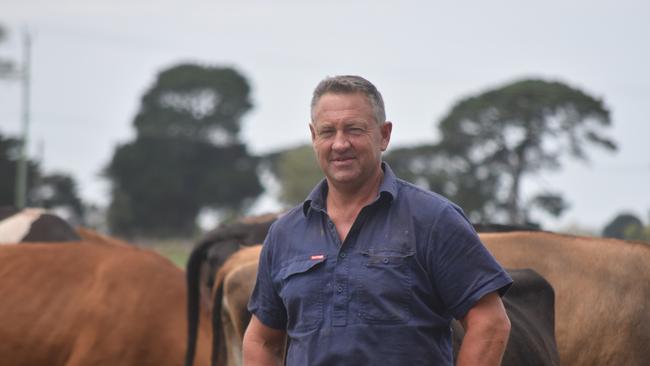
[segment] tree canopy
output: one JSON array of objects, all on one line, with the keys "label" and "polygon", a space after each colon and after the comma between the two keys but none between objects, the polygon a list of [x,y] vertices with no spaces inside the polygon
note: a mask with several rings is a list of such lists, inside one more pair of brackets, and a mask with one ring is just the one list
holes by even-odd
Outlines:
[{"label": "tree canopy", "polygon": [[587,146],[597,146],[609,151],[616,151],[616,144],[603,132],[611,123],[609,111],[601,99],[561,82],[532,79],[518,81],[465,98],[456,103],[438,124],[441,139],[440,143],[393,150],[386,158],[395,165],[399,174],[447,196],[462,206],[474,221],[504,221],[511,224],[526,224],[530,219],[530,210],[537,207],[557,217],[568,205],[560,193],[545,190],[524,201],[521,195],[522,179],[545,170],[555,170],[561,168],[561,158],[567,156],[588,161]]},{"label": "tree canopy", "polygon": [[[27,206],[40,207],[55,210],[73,224],[84,224],[84,204],[78,194],[76,183],[74,179],[66,173],[61,172],[48,174],[43,173],[38,163],[28,159],[27,164],[28,177],[27,196]],[[0,206],[14,206],[15,190],[16,168],[21,140],[10,137],[5,137],[0,134],[0,183]]]},{"label": "tree canopy", "polygon": [[606,237],[631,240],[643,240],[650,241],[650,222],[647,228],[643,226],[643,222],[635,215],[630,213],[620,213],[609,222],[604,228],[601,236]]},{"label": "tree canopy", "polygon": [[247,80],[234,69],[190,64],[181,64],[162,71],[151,88],[144,94],[139,112],[134,120],[137,136],[135,140],[118,146],[105,172],[112,183],[112,197],[108,219],[112,232],[124,235],[175,236],[192,234],[196,228],[196,219],[202,208],[210,208],[230,212],[237,212],[262,191],[256,174],[257,158],[251,156],[239,138],[242,117],[252,106],[249,97],[250,89]]},{"label": "tree canopy", "polygon": [[85,223],[85,206],[78,194],[77,183],[68,173],[59,172],[44,175],[38,179],[34,188],[30,194],[30,200],[37,206],[49,209],[54,209],[59,211],[65,210],[64,217],[74,225]]},{"label": "tree canopy", "polygon": [[[15,190],[16,170],[21,140],[11,137],[6,137],[0,134],[0,175],[3,179],[0,179],[0,206],[13,206],[15,198]],[[33,190],[36,177],[40,174],[38,164],[32,160],[27,160],[28,181],[27,191]]]},{"label": "tree canopy", "polygon": [[249,98],[250,88],[245,78],[234,69],[192,64],[181,64],[162,71],[154,84],[142,97],[140,110],[134,122],[138,137],[153,136],[204,141],[210,141],[214,144],[222,146],[236,143],[241,126],[241,118],[252,106]]},{"label": "tree canopy", "polygon": [[311,144],[305,144],[282,150],[269,154],[264,157],[270,167],[271,172],[278,180],[280,184],[279,200],[285,204],[291,206],[295,205],[304,200],[318,182],[323,178],[323,174],[318,165],[315,158],[313,148]]},{"label": "tree canopy", "polygon": [[[0,58],[0,78],[4,76],[5,73],[12,73],[14,70],[14,65],[12,60],[1,57]],[[0,45],[4,42],[6,38],[8,33],[3,25],[3,24],[0,23]]]}]

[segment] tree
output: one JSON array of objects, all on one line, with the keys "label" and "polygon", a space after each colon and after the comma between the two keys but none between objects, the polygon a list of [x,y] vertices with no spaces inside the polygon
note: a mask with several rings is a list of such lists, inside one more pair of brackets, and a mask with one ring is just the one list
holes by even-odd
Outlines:
[{"label": "tree", "polygon": [[[417,146],[397,148],[389,151],[384,158],[398,176],[419,186],[442,194],[461,206],[474,222],[494,222],[494,220],[485,220],[486,217],[494,217],[498,209],[492,200],[494,191],[498,188],[498,176],[487,169],[480,169],[480,167],[470,167],[468,162],[457,156],[453,156],[442,150],[440,145],[421,145]],[[480,175],[480,179],[466,176],[468,170]]]},{"label": "tree", "polygon": [[242,117],[251,107],[248,82],[235,69],[187,64],[181,64],[160,72],[154,84],[143,96],[141,107],[134,121],[137,134],[136,140],[118,146],[105,172],[112,183],[112,199],[108,215],[109,226],[113,232],[124,235],[175,236],[192,234],[196,228],[196,219],[201,209],[207,207],[228,212],[238,212],[262,191],[256,172],[258,160],[249,154],[238,136]]},{"label": "tree", "polygon": [[512,224],[525,224],[529,222],[531,209],[537,207],[553,215],[560,215],[567,206],[561,194],[550,191],[542,192],[524,202],[521,196],[521,186],[524,177],[534,175],[546,170],[558,170],[561,166],[561,157],[568,156],[587,161],[587,146],[598,146],[610,151],[616,150],[616,144],[601,131],[611,124],[609,112],[602,100],[561,82],[528,79],[515,82],[460,100],[438,124],[442,141],[431,147],[423,146],[400,150],[389,155],[393,159],[407,160],[400,170],[412,170],[415,179],[444,194],[460,204],[474,221],[506,221]]},{"label": "tree", "polygon": [[34,188],[30,192],[29,199],[34,206],[42,207],[48,209],[55,210],[68,221],[75,225],[80,225],[85,223],[85,206],[78,193],[76,181],[66,173],[59,172],[41,176],[36,183]]},{"label": "tree", "polygon": [[[39,164],[31,160],[27,160],[28,173],[27,202],[28,206],[45,208],[57,211],[73,224],[82,224],[84,220],[84,204],[78,194],[75,179],[63,172],[48,174],[42,173]],[[11,137],[5,138],[0,133],[0,180],[0,206],[13,206],[15,198],[15,182],[16,168],[20,145],[20,140]]]},{"label": "tree", "polygon": [[[12,75],[16,73],[14,62],[11,60],[0,57],[0,78],[4,77],[8,75]],[[4,42],[7,37],[8,33],[5,28],[1,23],[0,26],[0,45]]]},{"label": "tree", "polygon": [[305,144],[286,149],[268,155],[264,158],[270,163],[271,171],[277,178],[280,183],[279,201],[291,206],[295,205],[304,200],[318,182],[323,178],[323,174],[318,165],[315,158],[313,148],[310,144]]},{"label": "tree", "polygon": [[[0,133],[0,178],[0,206],[13,206],[15,199],[15,184],[20,145],[20,140],[12,137],[5,137]],[[28,191],[33,191],[35,179],[40,173],[38,164],[31,160],[27,160],[28,181]]]},{"label": "tree", "polygon": [[602,236],[605,237],[633,240],[644,240],[644,227],[642,221],[635,215],[628,213],[620,213],[605,226],[602,232]]}]

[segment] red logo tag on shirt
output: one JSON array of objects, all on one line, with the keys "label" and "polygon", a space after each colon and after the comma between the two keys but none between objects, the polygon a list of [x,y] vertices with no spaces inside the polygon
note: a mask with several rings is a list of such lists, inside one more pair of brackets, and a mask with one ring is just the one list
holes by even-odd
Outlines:
[{"label": "red logo tag on shirt", "polygon": [[309,258],[312,260],[321,260],[325,258],[326,257],[322,254],[318,255],[313,255]]}]

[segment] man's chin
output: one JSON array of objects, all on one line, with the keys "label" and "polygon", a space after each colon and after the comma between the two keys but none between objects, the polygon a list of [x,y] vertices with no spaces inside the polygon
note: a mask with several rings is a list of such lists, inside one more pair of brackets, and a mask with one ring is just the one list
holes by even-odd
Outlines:
[{"label": "man's chin", "polygon": [[337,184],[349,184],[355,182],[358,178],[359,175],[357,173],[350,171],[337,171],[330,174],[329,175],[329,180]]}]

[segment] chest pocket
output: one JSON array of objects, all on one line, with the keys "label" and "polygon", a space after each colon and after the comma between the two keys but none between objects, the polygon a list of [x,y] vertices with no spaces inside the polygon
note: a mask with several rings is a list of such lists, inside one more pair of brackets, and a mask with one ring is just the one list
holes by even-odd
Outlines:
[{"label": "chest pocket", "polygon": [[413,258],[414,252],[409,250],[389,249],[370,249],[362,253],[364,264],[362,269],[359,295],[360,307],[359,316],[364,320],[371,323],[382,323],[391,324],[407,322],[411,318],[410,302],[412,298],[411,283],[411,276],[409,267]]},{"label": "chest pocket", "polygon": [[319,259],[309,259],[292,261],[283,267],[280,272],[281,285],[280,294],[287,311],[287,327],[289,331],[294,330],[308,330],[313,329],[321,324],[323,317],[323,297],[325,278],[323,272],[324,263],[327,258],[323,257]]}]

